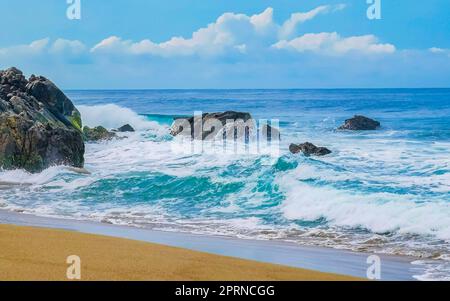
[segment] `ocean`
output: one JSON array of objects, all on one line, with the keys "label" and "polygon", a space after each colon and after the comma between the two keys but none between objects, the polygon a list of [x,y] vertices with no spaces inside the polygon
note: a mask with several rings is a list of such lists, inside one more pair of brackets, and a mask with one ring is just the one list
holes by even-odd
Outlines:
[{"label": "ocean", "polygon": [[[415,256],[415,264],[426,267],[426,273],[415,277],[421,280],[450,280],[450,89],[387,89],[365,90],[340,89],[336,90],[161,90],[65,91],[82,113],[83,124],[90,126],[102,125],[111,129],[129,123],[136,129],[135,133],[122,134],[123,139],[86,145],[85,166],[92,174],[80,174],[64,167],[52,167],[38,174],[29,174],[22,170],[0,171],[0,182],[9,182],[8,186],[0,187],[0,208],[37,215],[86,220],[162,230],[227,236],[245,239],[278,240],[364,252]],[[250,112],[255,119],[278,119],[281,133],[280,151],[278,155],[258,154],[208,153],[182,154],[173,151],[174,138],[167,133],[174,116],[194,115],[194,111],[217,112],[228,110]],[[381,121],[381,130],[367,132],[336,131],[337,127],[357,113]],[[308,157],[290,154],[288,148],[291,143],[302,143],[307,141],[329,148],[334,153],[323,157]]]}]

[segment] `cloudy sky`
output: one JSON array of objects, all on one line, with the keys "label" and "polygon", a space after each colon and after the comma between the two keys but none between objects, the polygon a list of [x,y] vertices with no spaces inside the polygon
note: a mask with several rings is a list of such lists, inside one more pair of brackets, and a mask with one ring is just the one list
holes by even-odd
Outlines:
[{"label": "cloudy sky", "polygon": [[68,5],[65,0],[0,0],[2,11],[0,39],[0,70],[14,65],[26,72],[45,75],[66,89],[185,88],[301,88],[450,87],[450,0],[381,0],[381,20],[369,20],[366,13],[368,6],[365,0],[173,0],[81,0],[81,20],[69,20],[66,15]]}]

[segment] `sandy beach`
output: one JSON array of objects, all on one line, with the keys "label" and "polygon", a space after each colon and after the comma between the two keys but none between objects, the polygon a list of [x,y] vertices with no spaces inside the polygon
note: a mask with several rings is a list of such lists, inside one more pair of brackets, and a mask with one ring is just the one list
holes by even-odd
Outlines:
[{"label": "sandy beach", "polygon": [[81,258],[81,280],[329,280],[358,280],[356,278],[283,266],[233,258],[143,242],[97,235],[79,233],[71,231],[9,225],[0,225],[0,280],[66,280],[67,256],[76,255]]},{"label": "sandy beach", "polygon": [[[293,268],[297,270],[315,271],[333,275],[345,275],[361,279],[366,279],[367,265],[367,259],[371,254],[311,246],[304,246],[293,243],[277,241],[242,239],[220,236],[153,230],[151,229],[101,223],[90,221],[45,217],[2,210],[0,208],[0,225],[11,225],[29,227],[36,229],[51,229],[67,231],[71,233],[83,233],[101,237],[123,239],[127,241],[136,241],[153,245],[172,247],[181,250],[188,250],[196,252],[241,259],[245,261],[264,263],[273,265]],[[388,281],[409,280],[415,280],[415,275],[426,273],[423,269],[416,265],[411,264],[416,258],[401,256],[395,256],[379,254],[383,264],[381,278]],[[0,254],[5,248],[0,248]],[[20,250],[23,246],[15,248]]]}]

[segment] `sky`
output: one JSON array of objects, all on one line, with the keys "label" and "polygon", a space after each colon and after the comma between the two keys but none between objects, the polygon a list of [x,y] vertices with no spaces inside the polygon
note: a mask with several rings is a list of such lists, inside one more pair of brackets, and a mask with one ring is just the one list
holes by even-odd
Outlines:
[{"label": "sky", "polygon": [[[36,74],[47,76],[64,89],[166,89],[205,88],[209,89],[240,88],[399,88],[450,87],[450,0],[319,0],[167,0],[163,1],[149,0],[0,0],[2,15],[0,22],[0,69],[16,66],[27,75]],[[380,19],[368,19],[367,11],[371,5],[366,2],[381,2]],[[67,15],[68,8],[73,8],[71,1],[80,1],[80,19],[70,20]]]}]

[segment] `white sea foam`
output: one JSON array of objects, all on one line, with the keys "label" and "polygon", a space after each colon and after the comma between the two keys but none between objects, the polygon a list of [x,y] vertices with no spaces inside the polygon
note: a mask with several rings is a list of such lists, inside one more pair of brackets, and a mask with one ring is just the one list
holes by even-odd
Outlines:
[{"label": "white sea foam", "polygon": [[59,174],[63,172],[70,172],[67,168],[63,166],[53,166],[39,173],[33,174],[23,170],[18,169],[14,170],[8,170],[0,172],[0,182],[15,184],[33,185],[34,184],[43,184],[47,183],[51,181]]},{"label": "white sea foam", "polygon": [[450,204],[444,201],[440,202],[422,202],[415,196],[409,194],[377,193],[369,193],[353,192],[330,187],[316,187],[301,181],[303,167],[301,166],[295,170],[279,177],[276,181],[286,195],[286,199],[282,205],[282,210],[285,217],[291,220],[306,220],[313,221],[322,218],[326,218],[330,224],[345,227],[361,227],[377,233],[395,232],[404,234],[411,233],[434,236],[441,239],[450,240]]},{"label": "white sea foam", "polygon": [[412,263],[413,265],[421,267],[425,271],[413,276],[416,279],[420,281],[437,281],[435,280],[444,281],[450,281],[450,277],[448,274],[450,267],[450,262],[446,261],[441,261],[439,262],[431,260],[417,260]]}]

